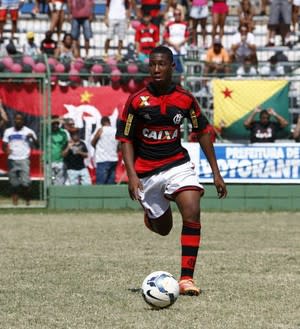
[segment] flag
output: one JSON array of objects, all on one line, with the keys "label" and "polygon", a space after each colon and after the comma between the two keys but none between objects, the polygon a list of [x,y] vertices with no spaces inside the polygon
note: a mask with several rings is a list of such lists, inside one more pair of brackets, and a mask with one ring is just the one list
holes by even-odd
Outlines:
[{"label": "flag", "polygon": [[[62,117],[74,119],[75,124],[82,132],[81,136],[85,141],[89,149],[92,134],[100,127],[102,116],[109,116],[111,120],[112,125],[116,125],[117,119],[121,114],[128,97],[130,93],[121,89],[114,89],[110,86],[94,87],[63,87],[56,85],[51,89],[51,115],[56,115]],[[48,116],[47,103],[47,98],[40,85],[29,81],[29,83],[0,83],[0,96],[4,108],[8,116],[9,120],[7,128],[13,125],[14,117],[15,113],[22,113],[24,116],[24,121],[25,125],[34,130],[41,142],[42,140],[43,126]],[[41,159],[43,150],[33,150],[31,156],[31,172],[30,174],[32,178],[39,178],[43,177],[43,168]],[[2,137],[3,131],[0,131],[0,175],[7,175],[7,157],[2,150]],[[122,165],[121,160],[119,162],[118,175],[122,180],[126,179]]]},{"label": "flag", "polygon": [[[272,108],[279,114],[289,121],[289,114],[288,109],[289,103],[288,98],[289,82],[285,80],[241,80],[237,81],[229,80],[217,80],[217,79],[212,82],[213,93],[214,113],[213,121],[216,128],[220,128],[223,125],[222,135],[227,138],[234,139],[249,139],[249,131],[244,127],[243,122],[257,106],[263,109]],[[285,128],[282,135],[288,135],[289,129]]]}]

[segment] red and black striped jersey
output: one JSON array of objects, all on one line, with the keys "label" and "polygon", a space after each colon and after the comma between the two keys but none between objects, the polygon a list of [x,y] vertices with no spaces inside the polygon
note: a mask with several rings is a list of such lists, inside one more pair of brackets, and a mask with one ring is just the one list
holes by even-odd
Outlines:
[{"label": "red and black striped jersey", "polygon": [[208,125],[206,117],[201,114],[201,110],[192,94],[177,85],[172,85],[166,94],[160,95],[153,84],[149,83],[147,87],[132,95],[128,99],[118,125],[116,137],[119,141],[124,142],[132,143],[134,147],[135,157],[135,169],[139,177],[144,177],[182,164],[190,160],[188,152],[181,144],[181,137],[180,128],[184,118],[188,118],[192,123],[192,132],[205,133]]}]

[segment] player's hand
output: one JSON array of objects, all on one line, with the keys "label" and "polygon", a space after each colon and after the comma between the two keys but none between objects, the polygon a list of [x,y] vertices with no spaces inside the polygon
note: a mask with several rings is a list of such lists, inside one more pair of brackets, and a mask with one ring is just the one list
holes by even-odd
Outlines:
[{"label": "player's hand", "polygon": [[254,113],[260,113],[261,111],[262,110],[258,107],[257,106],[254,110]]},{"label": "player's hand", "polygon": [[129,194],[132,200],[140,200],[141,198],[141,192],[143,192],[143,186],[140,180],[137,176],[133,176],[135,177],[130,177],[128,183],[128,188]]},{"label": "player's hand", "polygon": [[267,111],[270,115],[275,116],[276,114],[275,110],[273,108],[269,108]]},{"label": "player's hand", "polygon": [[218,196],[219,199],[224,198],[226,198],[227,194],[227,190],[226,185],[221,175],[219,174],[215,175],[214,176],[214,184],[217,190]]}]

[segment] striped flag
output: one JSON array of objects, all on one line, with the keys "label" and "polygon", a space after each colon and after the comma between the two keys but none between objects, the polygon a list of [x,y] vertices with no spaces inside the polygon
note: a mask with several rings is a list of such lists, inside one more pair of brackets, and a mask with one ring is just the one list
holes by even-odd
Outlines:
[{"label": "striped flag", "polygon": [[[288,100],[289,82],[285,80],[241,80],[237,81],[227,80],[213,80],[212,83],[213,91],[214,113],[214,124],[218,129],[222,124],[224,125],[223,132],[223,136],[231,139],[244,138],[249,138],[249,131],[244,127],[243,123],[253,109],[260,106],[263,109],[272,108],[279,114],[288,120],[289,120],[288,106],[289,104]],[[288,134],[290,128],[285,128],[284,134]]]}]

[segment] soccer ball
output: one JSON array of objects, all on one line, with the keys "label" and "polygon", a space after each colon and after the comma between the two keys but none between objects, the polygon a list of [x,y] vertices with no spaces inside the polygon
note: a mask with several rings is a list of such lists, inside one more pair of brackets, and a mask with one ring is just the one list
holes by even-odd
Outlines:
[{"label": "soccer ball", "polygon": [[142,284],[142,294],[145,301],[148,304],[153,308],[158,309],[165,308],[170,306],[175,303],[179,295],[179,285],[177,281],[170,273],[163,271],[156,271],[148,275],[144,280]]}]

